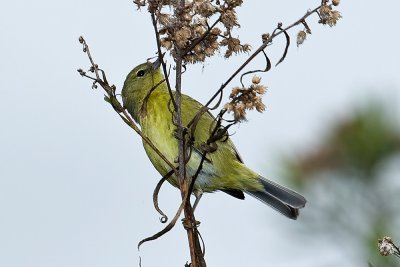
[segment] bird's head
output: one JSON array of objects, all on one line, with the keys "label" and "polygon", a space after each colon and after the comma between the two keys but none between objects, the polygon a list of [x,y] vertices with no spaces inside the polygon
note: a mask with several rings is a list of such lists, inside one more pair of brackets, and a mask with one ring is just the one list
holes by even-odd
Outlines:
[{"label": "bird's head", "polygon": [[149,91],[154,90],[156,86],[160,84],[164,78],[163,74],[161,73],[160,66],[160,61],[156,60],[154,63],[148,62],[139,65],[134,68],[127,76],[121,93],[124,107],[132,114],[137,112],[141,107],[145,98]]}]

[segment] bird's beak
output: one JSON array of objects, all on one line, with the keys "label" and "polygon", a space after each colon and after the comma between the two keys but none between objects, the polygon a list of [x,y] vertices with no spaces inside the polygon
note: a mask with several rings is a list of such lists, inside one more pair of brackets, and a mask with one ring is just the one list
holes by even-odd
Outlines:
[{"label": "bird's beak", "polygon": [[161,61],[159,57],[158,57],[156,61],[152,63],[152,68],[153,70],[157,70],[160,66],[161,65]]}]

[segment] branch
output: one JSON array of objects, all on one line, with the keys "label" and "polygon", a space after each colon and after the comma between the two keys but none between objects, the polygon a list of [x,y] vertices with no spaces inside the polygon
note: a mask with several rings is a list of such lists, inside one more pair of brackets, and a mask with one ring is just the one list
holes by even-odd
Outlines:
[{"label": "branch", "polygon": [[246,61],[228,78],[226,82],[221,85],[221,86],[205,105],[206,107],[210,105],[211,103],[225,88],[246,66],[261,52],[271,43],[272,43],[272,40],[281,34],[284,33],[295,26],[302,23],[302,21],[303,21],[312,14],[318,11],[318,10],[322,5],[322,4],[310,11],[307,11],[305,15],[295,22],[285,28],[282,29],[278,31],[274,31],[274,33],[266,39],[260,47],[253,53],[252,53]]}]

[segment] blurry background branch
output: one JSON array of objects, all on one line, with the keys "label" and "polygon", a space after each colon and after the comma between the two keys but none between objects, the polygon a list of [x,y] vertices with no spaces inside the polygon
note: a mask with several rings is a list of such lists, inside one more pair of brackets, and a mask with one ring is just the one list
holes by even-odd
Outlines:
[{"label": "blurry background branch", "polygon": [[301,226],[303,235],[313,240],[328,239],[331,244],[340,244],[342,251],[347,251],[352,256],[357,253],[373,266],[379,266],[392,267],[399,266],[399,262],[393,257],[381,257],[377,248],[378,239],[387,234],[399,238],[398,226],[400,222],[400,214],[399,210],[400,196],[399,167],[400,161],[400,130],[394,107],[378,100],[374,100],[358,107],[353,114],[334,122],[328,129],[326,136],[320,140],[316,146],[294,157],[287,158],[283,167],[286,171],[286,176],[296,183],[308,196],[310,204],[309,208],[303,215],[304,222]]}]

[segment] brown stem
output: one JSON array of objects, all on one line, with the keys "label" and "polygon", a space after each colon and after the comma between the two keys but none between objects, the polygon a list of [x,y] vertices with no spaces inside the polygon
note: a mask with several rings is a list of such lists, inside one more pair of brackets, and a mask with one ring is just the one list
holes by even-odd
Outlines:
[{"label": "brown stem", "polygon": [[[185,133],[182,121],[181,99],[181,87],[182,65],[182,59],[178,54],[176,61],[176,84],[175,101],[176,105],[175,116],[175,121],[177,125],[178,149],[179,152],[178,157],[179,166],[178,171],[178,176],[182,199],[183,199],[188,192],[190,183],[186,176],[186,161],[185,157],[186,153]],[[191,267],[202,267],[206,266],[202,251],[200,245],[199,238],[196,227],[197,223],[194,216],[193,209],[188,198],[184,207],[184,225],[187,232],[188,239],[191,258]]]},{"label": "brown stem", "polygon": [[[174,121],[177,127],[178,149],[178,160],[179,164],[178,171],[178,177],[182,199],[183,200],[188,193],[190,181],[186,178],[186,162],[185,158],[186,152],[185,135],[185,131],[182,120],[182,95],[181,91],[182,77],[182,51],[178,51],[177,55],[175,59],[176,63],[176,84],[175,101],[176,105],[174,115]],[[190,197],[188,197],[184,206],[184,225],[187,232],[188,239],[191,258],[191,267],[205,267],[206,265],[201,248],[199,240],[199,236],[197,230],[197,224],[190,201]],[[180,7],[183,9],[185,5],[185,0],[180,0]]]}]

